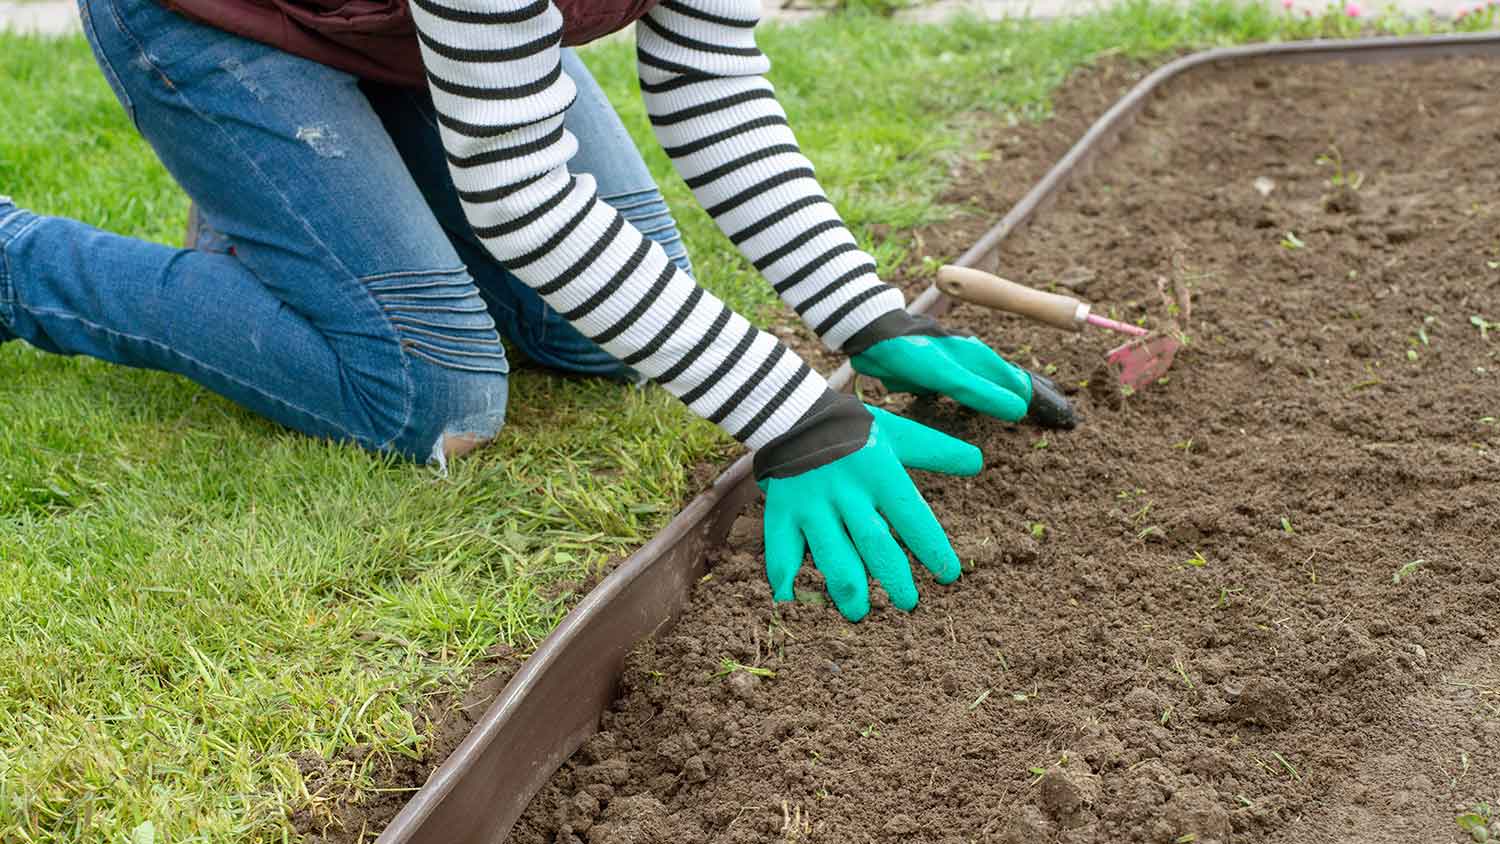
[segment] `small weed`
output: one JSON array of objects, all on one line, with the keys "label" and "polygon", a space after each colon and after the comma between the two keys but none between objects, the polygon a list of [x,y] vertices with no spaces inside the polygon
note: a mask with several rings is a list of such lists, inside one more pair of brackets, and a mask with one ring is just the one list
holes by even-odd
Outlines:
[{"label": "small weed", "polygon": [[1029,521],[1024,524],[1026,524],[1026,528],[1031,537],[1039,541],[1045,538],[1049,528],[1042,522],[1033,522]]},{"label": "small weed", "polygon": [[1466,831],[1474,841],[1483,844],[1488,841],[1488,827],[1492,817],[1490,807],[1485,803],[1475,804],[1471,810],[1457,816],[1455,820],[1459,827]]},{"label": "small weed", "polygon": [[1500,329],[1500,323],[1492,322],[1487,320],[1478,314],[1470,316],[1470,323],[1480,330],[1481,338],[1487,342],[1488,338],[1488,331],[1495,329]]},{"label": "small weed", "polygon": [[783,800],[781,806],[784,818],[781,830],[784,842],[796,842],[802,840],[811,833],[810,817],[804,815],[799,804],[789,807],[788,801]]},{"label": "small weed", "polygon": [[1294,232],[1288,231],[1280,241],[1280,245],[1284,248],[1291,250],[1301,249],[1306,246],[1305,242],[1296,236]]},{"label": "small weed", "polygon": [[1230,600],[1231,596],[1242,592],[1244,588],[1230,588],[1221,586],[1219,590],[1219,600],[1217,606],[1227,609],[1230,605]]},{"label": "small weed", "polygon": [[1197,568],[1202,568],[1207,565],[1207,561],[1201,551],[1195,549],[1194,556],[1185,561],[1187,565]]},{"label": "small weed", "polygon": [[1193,439],[1189,438],[1188,439],[1179,441],[1173,444],[1172,448],[1184,451],[1186,453],[1191,453],[1194,445]]},{"label": "small weed", "polygon": [[1192,844],[1198,840],[1196,833],[1186,833],[1173,839],[1173,844]]},{"label": "small weed", "polygon": [[766,678],[774,678],[777,674],[772,670],[760,667],[748,666],[726,657],[721,660],[719,670],[711,675],[714,679],[723,678],[737,671],[742,671],[755,676]]},{"label": "small weed", "polygon": [[1174,661],[1173,667],[1185,685],[1190,690],[1195,689],[1195,685],[1187,673],[1185,666],[1180,659]]},{"label": "small weed", "polygon": [[1417,559],[1403,565],[1393,574],[1392,581],[1393,584],[1399,584],[1404,578],[1408,578],[1417,572],[1419,568],[1427,562],[1425,559]]},{"label": "small weed", "polygon": [[863,738],[868,738],[873,737],[877,738],[881,737],[881,733],[877,728],[875,724],[871,723],[861,730],[860,729],[859,735]]},{"label": "small weed", "polygon": [[1271,755],[1288,771],[1294,780],[1301,780],[1300,774],[1296,768],[1284,757],[1279,753],[1275,751],[1271,751]]},{"label": "small weed", "polygon": [[1137,540],[1143,541],[1153,536],[1165,538],[1166,534],[1161,528],[1155,525],[1151,525],[1143,529],[1137,533]]},{"label": "small weed", "polygon": [[826,606],[828,600],[823,593],[813,590],[798,588],[794,588],[794,600],[798,603],[807,604],[815,606]]},{"label": "small weed", "polygon": [[1033,775],[1034,778],[1030,784],[1034,786],[1038,782],[1046,775],[1046,767],[1035,766],[1028,769],[1028,772]]},{"label": "small weed", "polygon": [[1049,447],[1050,443],[1046,435],[1044,435],[1032,445],[1034,449],[1045,449]]},{"label": "small weed", "polygon": [[1295,531],[1288,517],[1283,516],[1280,520],[1280,525],[1285,535],[1294,535]]},{"label": "small weed", "polygon": [[989,698],[993,691],[993,688],[988,688],[981,692],[975,700],[968,705],[967,710],[971,712],[978,708]]},{"label": "small weed", "polygon": [[1162,713],[1159,719],[1159,724],[1162,726],[1166,726],[1170,721],[1174,708],[1172,705],[1168,705]]},{"label": "small weed", "polygon": [[1329,187],[1338,188],[1346,186],[1355,191],[1359,190],[1364,180],[1364,174],[1358,171],[1346,171],[1344,161],[1340,152],[1336,146],[1330,145],[1327,153],[1318,156],[1314,163],[1320,166],[1333,165],[1334,171],[1332,176],[1328,181]]}]

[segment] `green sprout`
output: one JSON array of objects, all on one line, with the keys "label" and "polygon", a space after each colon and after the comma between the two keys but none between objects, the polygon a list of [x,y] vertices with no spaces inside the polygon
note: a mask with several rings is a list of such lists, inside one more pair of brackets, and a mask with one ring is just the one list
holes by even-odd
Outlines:
[{"label": "green sprout", "polygon": [[1401,566],[1393,575],[1392,580],[1393,584],[1399,584],[1403,578],[1407,578],[1414,574],[1419,568],[1427,562],[1425,559],[1416,559]]},{"label": "green sprout", "polygon": [[776,676],[774,670],[758,667],[748,666],[726,657],[721,660],[719,670],[712,675],[715,679],[727,676],[737,671],[742,671],[755,676],[767,678],[772,678]]},{"label": "green sprout", "polygon": [[1336,146],[1330,144],[1328,153],[1322,154],[1315,159],[1315,163],[1320,166],[1333,165],[1335,171],[1329,181],[1330,186],[1334,188],[1348,186],[1350,190],[1357,191],[1362,186],[1364,179],[1363,173],[1356,171],[1346,171],[1344,161],[1340,152]]},{"label": "green sprout", "polygon": [[1470,323],[1480,330],[1482,340],[1488,341],[1488,331],[1494,329],[1500,329],[1500,323],[1492,322],[1487,320],[1478,314],[1470,316]]},{"label": "green sprout", "polygon": [[1468,833],[1473,840],[1479,844],[1485,844],[1488,840],[1488,827],[1492,817],[1491,811],[1487,803],[1479,803],[1471,810],[1457,816],[1455,820],[1459,827]]}]

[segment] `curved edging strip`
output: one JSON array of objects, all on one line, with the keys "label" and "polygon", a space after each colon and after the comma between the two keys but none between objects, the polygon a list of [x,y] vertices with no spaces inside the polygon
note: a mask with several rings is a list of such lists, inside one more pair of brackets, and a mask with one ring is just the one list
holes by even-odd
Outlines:
[{"label": "curved edging strip", "polygon": [[[460,746],[411,799],[379,838],[377,844],[500,844],[535,793],[583,741],[597,729],[598,718],[612,700],[625,657],[638,641],[667,627],[687,603],[692,584],[704,573],[706,551],[726,535],[734,519],[756,493],[748,456],[737,461],[669,523],[663,531],[623,563],[572,610],[510,682]],[[1112,147],[1163,84],[1196,68],[1258,60],[1285,62],[1384,62],[1458,56],[1500,56],[1500,34],[1263,44],[1211,50],[1176,59],[1151,73],[1103,115],[1031,191],[955,263],[993,271],[997,268],[1000,243],[1045,210],[1072,180],[1087,172],[1100,154]],[[951,304],[932,286],[917,298],[910,310],[937,316]],[[849,382],[852,372],[846,363],[829,380],[840,390]]]}]

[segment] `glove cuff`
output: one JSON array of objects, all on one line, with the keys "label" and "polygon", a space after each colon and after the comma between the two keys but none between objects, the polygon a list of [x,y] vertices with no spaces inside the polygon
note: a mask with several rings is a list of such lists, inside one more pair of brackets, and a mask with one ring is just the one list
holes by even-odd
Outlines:
[{"label": "glove cuff", "polygon": [[968,333],[949,330],[930,317],[911,313],[903,309],[898,309],[880,316],[854,334],[843,345],[840,351],[851,357],[861,354],[879,342],[899,336],[961,337],[973,336]]},{"label": "glove cuff", "polygon": [[864,447],[868,443],[874,416],[857,398],[828,389],[789,430],[773,439],[755,453],[753,463],[756,481],[795,476],[835,461]]}]

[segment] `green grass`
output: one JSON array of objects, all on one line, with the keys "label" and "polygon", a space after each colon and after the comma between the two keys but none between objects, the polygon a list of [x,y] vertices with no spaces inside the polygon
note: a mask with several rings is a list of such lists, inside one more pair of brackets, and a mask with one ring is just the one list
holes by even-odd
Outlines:
[{"label": "green grass", "polygon": [[[0,841],[123,841],[149,820],[159,841],[284,841],[287,811],[309,801],[289,752],[368,745],[380,755],[419,753],[423,739],[408,712],[423,698],[462,683],[466,669],[497,642],[532,649],[577,597],[575,585],[655,532],[690,493],[692,465],[725,458],[731,444],[664,394],[522,372],[515,377],[510,422],[498,443],[445,476],[285,432],[178,378],[39,353],[15,342],[0,348],[0,809]],[[1150,56],[1185,47],[1351,30],[1339,17],[1291,21],[1262,9],[1207,2],[1183,12],[1141,2],[1108,14],[1051,25],[965,22],[930,28],[854,16],[763,33],[779,92],[828,189],[887,269],[906,256],[902,242],[868,243],[869,223],[911,227],[953,212],[933,204],[978,110],[1029,121],[1048,115],[1048,95],[1072,70],[1102,55]],[[118,109],[81,40],[47,41],[0,35],[0,189],[34,210],[75,217],[125,234],[177,243],[188,205]],[[611,41],[585,52],[639,140],[678,213],[701,275],[709,286],[761,323],[781,318],[773,297],[697,208],[650,137],[635,90],[629,42]],[[367,771],[349,770],[349,794],[372,786]]]}]

